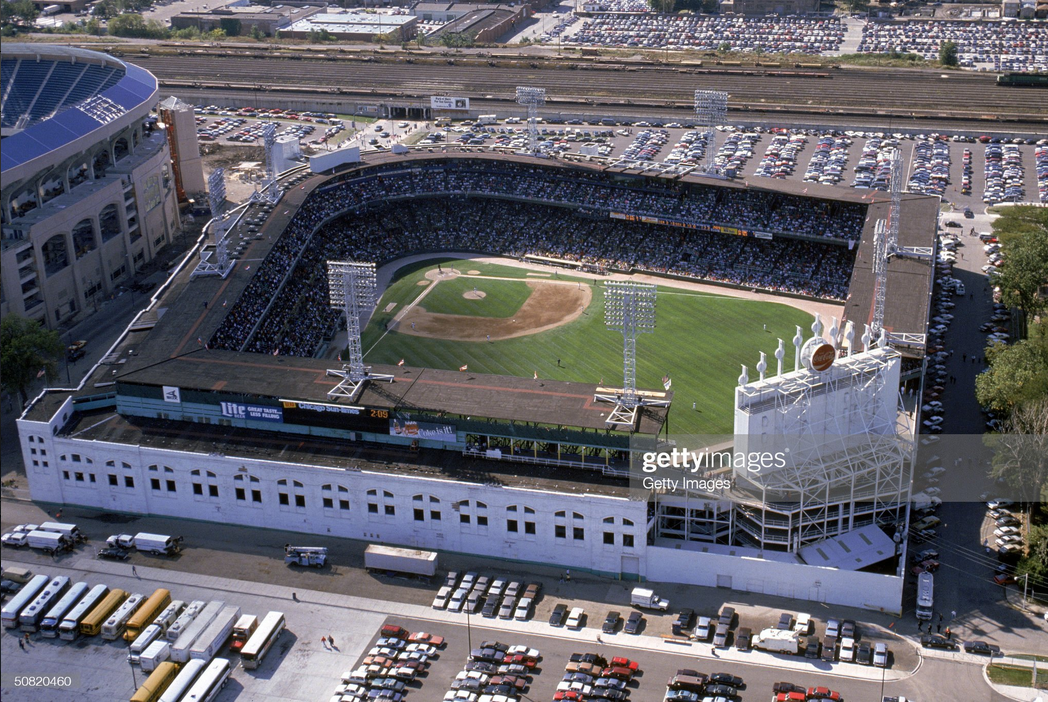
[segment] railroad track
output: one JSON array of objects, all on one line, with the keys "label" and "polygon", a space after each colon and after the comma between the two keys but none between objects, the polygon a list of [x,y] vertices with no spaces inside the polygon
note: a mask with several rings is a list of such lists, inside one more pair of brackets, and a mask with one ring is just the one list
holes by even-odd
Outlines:
[{"label": "railroad track", "polygon": [[403,52],[379,54],[297,53],[278,58],[228,49],[169,52],[167,56],[128,50],[123,57],[153,72],[163,84],[315,90],[389,98],[424,98],[434,94],[466,95],[476,99],[512,100],[516,85],[545,87],[550,105],[628,105],[690,108],[694,89],[727,90],[730,111],[791,111],[801,113],[842,112],[855,115],[895,117],[937,117],[985,122],[1016,122],[1048,125],[1048,91],[998,87],[990,74],[892,69],[845,69],[814,72],[752,68],[680,67],[501,57],[417,55]]}]

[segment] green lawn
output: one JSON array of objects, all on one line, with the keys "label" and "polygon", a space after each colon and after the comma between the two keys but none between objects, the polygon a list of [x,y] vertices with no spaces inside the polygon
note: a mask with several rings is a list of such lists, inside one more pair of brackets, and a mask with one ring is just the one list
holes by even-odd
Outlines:
[{"label": "green lawn", "polygon": [[[1025,687],[1033,687],[1033,668],[1026,668],[992,664],[987,669],[988,676],[991,681],[998,684]],[[1037,677],[1038,686],[1048,688],[1048,671],[1038,670]]]},{"label": "green lawn", "polygon": [[[663,374],[670,375],[675,396],[670,418],[672,433],[731,434],[733,427],[733,395],[742,362],[749,366],[751,379],[758,376],[754,368],[762,350],[767,353],[770,372],[776,364],[773,355],[779,336],[787,341],[786,369],[793,369],[791,340],[796,326],[810,327],[811,315],[786,305],[684,291],[660,286],[657,307],[657,328],[654,334],[640,336],[637,341],[637,387],[661,391]],[[396,364],[402,357],[409,365],[448,369],[468,364],[471,372],[531,377],[534,371],[542,378],[619,385],[622,377],[622,335],[604,328],[602,290],[597,283],[590,309],[574,322],[543,333],[495,342],[459,342],[425,338],[385,331],[389,319],[423,290],[417,284],[427,270],[437,268],[434,260],[400,270],[379,303],[377,313],[362,335],[366,362]],[[522,278],[528,274],[525,270],[458,260],[452,264],[461,271],[481,270],[483,274]],[[391,300],[399,304],[389,315],[381,312]]]},{"label": "green lawn", "polygon": [[[531,294],[531,290],[523,280],[505,280],[479,279],[475,276],[464,275],[457,278],[440,281],[419,304],[427,311],[433,313],[498,318],[510,318],[518,311]],[[486,294],[482,299],[466,299],[464,295],[474,290]]]}]

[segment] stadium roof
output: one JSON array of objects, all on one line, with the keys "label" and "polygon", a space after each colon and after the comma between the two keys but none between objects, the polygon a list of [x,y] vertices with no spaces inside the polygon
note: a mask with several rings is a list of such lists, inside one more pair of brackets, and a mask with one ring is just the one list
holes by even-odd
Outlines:
[{"label": "stadium roof", "polygon": [[[54,105],[48,105],[50,111],[26,127],[5,138],[0,153],[0,172],[7,174],[81,138],[88,137],[101,128],[154,99],[158,91],[157,80],[148,71],[97,52],[49,45],[5,44],[2,58],[4,87],[3,108],[4,123],[16,122],[32,114],[38,100],[45,95],[51,95]],[[78,92],[77,88],[91,66],[104,68],[106,73],[99,81]],[[37,64],[44,62],[53,64],[45,70]],[[16,99],[20,88],[25,97],[21,102]],[[23,67],[35,69],[31,73],[21,71]],[[17,104],[20,115],[11,115]],[[23,79],[32,83],[22,84]]]},{"label": "stadium roof", "polygon": [[800,549],[799,556],[809,565],[822,566],[854,571],[873,565],[896,555],[896,545],[876,523],[855,530],[811,544]]}]

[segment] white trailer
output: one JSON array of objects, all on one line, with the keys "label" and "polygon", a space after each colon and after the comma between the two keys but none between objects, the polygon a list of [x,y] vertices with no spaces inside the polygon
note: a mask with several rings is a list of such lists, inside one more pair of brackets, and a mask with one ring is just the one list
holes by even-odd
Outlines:
[{"label": "white trailer", "polygon": [[28,533],[26,540],[28,546],[32,548],[42,550],[46,553],[52,554],[72,549],[73,545],[73,540],[59,533],[48,531],[35,530]]},{"label": "white trailer", "polygon": [[753,648],[759,649],[771,652],[786,653],[795,655],[799,652],[800,640],[795,631],[768,628],[761,631],[752,644]]},{"label": "white trailer", "polygon": [[186,602],[179,600],[174,600],[153,620],[152,624],[159,626],[161,631],[162,636],[177,619],[186,607]]},{"label": "white trailer", "polygon": [[139,658],[139,662],[144,672],[152,672],[156,667],[170,658],[170,644],[166,641],[160,639],[149,644],[142,652]]},{"label": "white trailer", "polygon": [[402,548],[372,544],[368,546],[365,552],[365,566],[367,570],[389,571],[431,577],[436,573],[438,559],[436,552]]},{"label": "white trailer", "polygon": [[180,635],[171,648],[171,660],[181,664],[190,660],[190,650],[194,643],[209,626],[212,622],[225,607],[224,601],[211,601],[206,605]]},{"label": "white trailer", "polygon": [[75,543],[79,543],[87,541],[87,537],[79,530],[78,526],[74,524],[53,522],[44,522],[38,526],[38,530],[59,533],[65,536]]},{"label": "white trailer", "polygon": [[198,659],[209,661],[215,656],[232,634],[233,627],[241,615],[241,608],[232,605],[224,608],[201,634],[190,648],[188,656],[192,659]]},{"label": "white trailer", "polygon": [[177,618],[167,629],[165,636],[169,642],[175,642],[184,631],[207,605],[207,601],[198,600],[190,603]]},{"label": "white trailer", "polygon": [[142,654],[149,645],[161,638],[162,628],[154,623],[144,628],[129,646],[129,652],[127,657],[129,664],[137,664]]}]

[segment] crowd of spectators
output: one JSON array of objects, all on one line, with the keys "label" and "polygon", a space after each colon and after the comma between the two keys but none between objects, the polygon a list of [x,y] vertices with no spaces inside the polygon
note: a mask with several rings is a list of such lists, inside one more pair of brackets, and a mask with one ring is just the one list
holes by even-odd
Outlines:
[{"label": "crowd of spectators", "polygon": [[959,62],[964,67],[1001,71],[1030,72],[1048,70],[1048,26],[1043,22],[1000,22],[923,20],[900,22],[869,22],[864,25],[858,51],[862,53],[887,53],[893,50],[918,54],[929,60],[938,60],[941,44],[950,40],[957,45]]},{"label": "crowd of spectators", "polygon": [[[865,214],[864,207],[758,191],[676,184],[659,187],[626,187],[599,173],[575,173],[502,162],[449,161],[429,163],[424,167],[374,169],[314,193],[303,203],[209,343],[210,347],[287,355],[313,355],[337,320],[337,313],[327,307],[326,260],[386,261],[419,250],[470,250],[522,257],[531,253],[611,270],[639,269],[833,299],[844,299]],[[671,219],[691,226],[652,225],[608,217],[611,212]],[[758,229],[776,238],[736,236],[699,228],[713,225]],[[795,239],[790,234],[832,239],[833,244]]]},{"label": "crowd of spectators", "polygon": [[754,17],[647,13],[639,14],[597,14],[572,37],[572,41],[581,45],[651,48],[675,48],[712,51],[727,48],[733,51],[816,55],[837,50],[843,41],[844,27],[839,17],[815,18],[772,16]]}]

